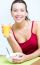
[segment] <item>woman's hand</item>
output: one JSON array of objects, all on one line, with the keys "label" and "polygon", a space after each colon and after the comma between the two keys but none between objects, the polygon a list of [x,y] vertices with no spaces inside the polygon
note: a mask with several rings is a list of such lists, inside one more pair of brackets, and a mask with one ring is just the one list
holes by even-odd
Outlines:
[{"label": "woman's hand", "polygon": [[26,55],[22,53],[21,55],[17,55],[12,57],[12,61],[15,63],[21,63],[25,61],[26,61]]}]

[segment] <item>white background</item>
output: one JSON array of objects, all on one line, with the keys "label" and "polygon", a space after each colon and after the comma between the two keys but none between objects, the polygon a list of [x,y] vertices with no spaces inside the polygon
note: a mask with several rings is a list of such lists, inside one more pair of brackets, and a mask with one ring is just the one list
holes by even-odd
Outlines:
[{"label": "white background", "polygon": [[[5,54],[8,54],[6,48],[8,48],[10,54],[11,52],[13,51],[9,49],[11,49],[10,46],[7,41],[6,38],[3,37],[2,33],[1,24],[9,24],[9,23],[13,24],[14,21],[12,17],[11,18],[11,14],[10,7],[11,9],[11,4],[13,0],[0,0],[0,54],[4,54],[5,51]],[[40,0],[25,0],[27,4],[28,8],[29,15],[28,13],[28,15],[31,20],[35,20],[40,21]]]}]

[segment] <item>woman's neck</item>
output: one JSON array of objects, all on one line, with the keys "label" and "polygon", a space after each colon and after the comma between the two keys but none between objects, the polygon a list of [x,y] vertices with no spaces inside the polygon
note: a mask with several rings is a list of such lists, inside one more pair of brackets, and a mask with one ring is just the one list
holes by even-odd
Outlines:
[{"label": "woman's neck", "polygon": [[24,21],[20,23],[16,23],[16,28],[18,29],[22,29],[25,25],[27,21],[24,20]]}]

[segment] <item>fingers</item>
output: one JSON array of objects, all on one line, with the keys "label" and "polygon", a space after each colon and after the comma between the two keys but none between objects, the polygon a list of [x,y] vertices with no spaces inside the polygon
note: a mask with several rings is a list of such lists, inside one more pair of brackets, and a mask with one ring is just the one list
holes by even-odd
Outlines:
[{"label": "fingers", "polygon": [[18,60],[20,59],[13,59],[12,61],[16,63],[22,63],[24,61],[22,59]]}]

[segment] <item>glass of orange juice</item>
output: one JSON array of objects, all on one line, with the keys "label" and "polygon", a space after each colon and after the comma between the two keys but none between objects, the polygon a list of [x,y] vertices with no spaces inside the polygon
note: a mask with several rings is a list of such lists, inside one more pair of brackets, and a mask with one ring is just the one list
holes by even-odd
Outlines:
[{"label": "glass of orange juice", "polygon": [[2,25],[2,31],[4,36],[7,37],[9,36],[9,34],[11,27],[10,25]]}]

